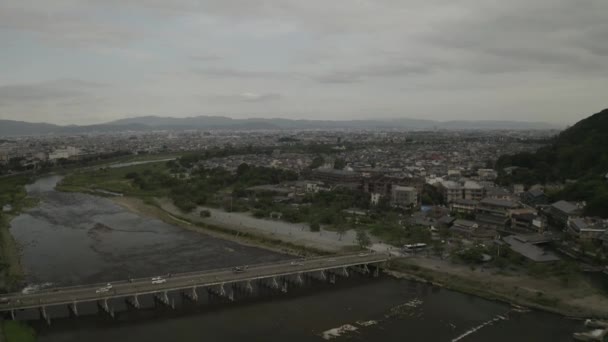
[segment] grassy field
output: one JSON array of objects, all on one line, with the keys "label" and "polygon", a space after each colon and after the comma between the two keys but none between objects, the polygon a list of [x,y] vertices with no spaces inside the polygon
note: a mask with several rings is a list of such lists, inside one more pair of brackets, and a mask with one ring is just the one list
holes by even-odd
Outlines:
[{"label": "grassy field", "polygon": [[5,342],[32,342],[36,341],[36,335],[34,329],[27,325],[23,323],[15,321],[3,321],[2,324],[4,339]]},{"label": "grassy field", "polygon": [[93,170],[86,170],[76,171],[66,176],[57,187],[58,190],[72,192],[86,192],[98,194],[94,192],[97,190],[102,190],[120,193],[126,196],[141,197],[166,196],[167,190],[160,187],[148,189],[144,190],[134,185],[131,180],[125,177],[131,173],[138,173],[143,174],[149,172],[168,174],[168,170],[165,162],[152,162],[145,164],[135,165],[117,168],[104,168]]}]

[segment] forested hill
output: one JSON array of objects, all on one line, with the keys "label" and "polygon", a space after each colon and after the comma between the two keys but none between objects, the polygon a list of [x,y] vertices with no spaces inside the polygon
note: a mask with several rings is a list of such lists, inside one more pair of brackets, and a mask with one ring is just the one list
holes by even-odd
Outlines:
[{"label": "forested hill", "polygon": [[522,153],[514,155],[506,155],[499,158],[496,165],[499,171],[509,166],[518,166],[524,168],[517,170],[510,176],[502,172],[499,181],[503,183],[523,183],[527,185],[542,183],[563,182],[567,180],[576,180],[577,182],[569,186],[555,197],[573,200],[585,200],[588,204],[588,214],[600,215],[608,218],[608,181],[605,177],[608,172],[608,108],[581,121],[561,133],[547,146],[540,149],[534,153]]}]

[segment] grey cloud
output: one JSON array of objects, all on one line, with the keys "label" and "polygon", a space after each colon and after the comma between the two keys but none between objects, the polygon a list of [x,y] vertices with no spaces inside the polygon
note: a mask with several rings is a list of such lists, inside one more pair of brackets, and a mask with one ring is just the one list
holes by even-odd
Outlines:
[{"label": "grey cloud", "polygon": [[281,79],[298,77],[297,73],[288,72],[272,71],[243,70],[239,69],[227,68],[206,68],[200,69],[194,68],[192,72],[199,75],[204,76],[218,78],[241,78],[248,79],[252,78],[273,79]]},{"label": "grey cloud", "polygon": [[368,66],[364,66],[347,70],[342,70],[332,71],[317,77],[316,80],[322,83],[353,83],[365,81],[366,79],[390,77],[400,77],[414,75],[426,74],[432,72],[433,66],[430,64],[426,65],[420,64],[405,64],[397,62],[387,62],[384,64],[372,65]]},{"label": "grey cloud", "polygon": [[89,95],[87,91],[104,86],[103,84],[79,80],[67,79],[62,80],[56,80],[33,84],[13,84],[0,86],[0,106],[5,106],[29,104],[37,104],[48,101],[57,101],[73,99]]},{"label": "grey cloud", "polygon": [[208,54],[210,55],[202,55],[190,56],[190,59],[196,62],[214,62],[221,61],[222,59],[222,57],[212,54]]},{"label": "grey cloud", "polygon": [[489,72],[552,71],[572,73],[594,71],[606,66],[606,60],[600,57],[605,51],[600,37],[607,32],[605,18],[608,11],[608,2],[600,0],[580,1],[550,0],[524,1],[517,0],[502,2],[475,10],[469,15],[458,20],[442,23],[426,34],[422,35],[421,40],[425,40],[445,50],[446,54],[452,54],[452,58],[446,59],[446,67],[457,68],[485,73]]},{"label": "grey cloud", "polygon": [[141,36],[134,29],[114,22],[105,22],[87,17],[88,9],[80,10],[55,10],[51,7],[46,11],[43,3],[38,7],[18,7],[6,4],[0,4],[0,30],[5,29],[30,32],[43,39],[45,43],[53,43],[63,46],[125,46],[136,38]]},{"label": "grey cloud", "polygon": [[275,93],[264,93],[248,92],[244,92],[246,93],[226,95],[215,96],[210,99],[214,102],[224,102],[228,103],[241,102],[267,102],[279,100],[283,97],[281,94]]}]

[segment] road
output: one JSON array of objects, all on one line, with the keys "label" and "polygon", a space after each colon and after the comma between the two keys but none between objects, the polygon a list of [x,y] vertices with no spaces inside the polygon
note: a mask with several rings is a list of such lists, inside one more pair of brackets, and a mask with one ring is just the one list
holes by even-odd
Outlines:
[{"label": "road", "polygon": [[159,284],[153,284],[151,278],[144,278],[115,282],[111,283],[112,287],[106,292],[98,292],[100,288],[107,286],[107,284],[93,284],[60,288],[52,288],[29,294],[14,293],[3,296],[0,305],[0,312],[13,310],[37,308],[44,306],[65,305],[81,302],[94,301],[113,298],[155,293],[210,286],[261,279],[294,274],[320,271],[360,265],[386,262],[388,258],[387,254],[369,253],[362,253],[348,255],[312,258],[298,261],[285,261],[274,263],[247,266],[244,272],[236,272],[231,268],[168,275],[161,277],[166,281]]}]

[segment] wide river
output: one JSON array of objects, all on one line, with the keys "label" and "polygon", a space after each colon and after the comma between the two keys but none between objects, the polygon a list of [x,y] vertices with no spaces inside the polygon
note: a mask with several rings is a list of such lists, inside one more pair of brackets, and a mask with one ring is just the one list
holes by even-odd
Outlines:
[{"label": "wide river", "polygon": [[[229,303],[208,303],[206,299],[197,305],[184,303],[176,295],[177,309],[152,309],[150,299],[143,305],[151,308],[128,313],[121,303],[114,303],[119,315],[114,321],[97,314],[94,306],[84,306],[80,312],[85,314],[78,319],[67,318],[67,309],[59,308],[52,311],[53,323],[50,327],[34,322],[41,342],[164,341],[322,341],[326,339],[364,341],[570,341],[573,332],[583,330],[580,322],[541,312],[518,312],[507,305],[419,283],[387,277],[373,279],[353,277],[339,280],[337,285],[314,283],[288,293]],[[21,249],[27,284],[32,287],[96,282],[281,260],[286,256],[206,236],[132,213],[105,198],[83,194],[58,192],[53,189],[61,177],[51,176],[39,180],[27,188],[30,195],[41,198],[41,204],[12,220],[11,230]]]}]

